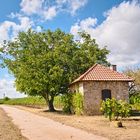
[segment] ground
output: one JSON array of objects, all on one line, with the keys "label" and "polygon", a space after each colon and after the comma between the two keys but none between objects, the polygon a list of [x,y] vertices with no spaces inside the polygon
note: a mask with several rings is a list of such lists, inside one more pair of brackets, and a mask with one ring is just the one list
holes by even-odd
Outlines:
[{"label": "ground", "polygon": [[104,116],[81,116],[69,115],[65,115],[59,112],[55,113],[46,112],[44,109],[38,109],[23,107],[19,107],[22,109],[32,112],[36,114],[50,118],[54,120],[70,126],[84,130],[94,134],[97,135],[103,136],[110,139],[111,140],[140,140],[140,117],[136,117],[127,119],[126,118],[123,122],[124,127],[122,128],[117,128],[114,126],[114,122],[109,122],[108,119],[104,118]]},{"label": "ground", "polygon": [[[13,123],[17,125],[21,130],[22,134],[28,138],[30,140],[107,140],[109,139],[96,135],[87,132],[64,124],[53,120],[46,117],[41,116],[22,109],[16,108],[12,106],[1,105],[0,107],[4,109],[4,110],[12,119]],[[9,140],[11,140],[10,138]]]},{"label": "ground", "polygon": [[[28,111],[36,114],[40,116],[43,116],[62,123],[63,124],[64,124],[75,127],[75,128],[79,128],[83,130],[87,131],[96,135],[102,136],[107,138],[111,140],[140,140],[140,117],[138,117],[127,119],[124,121],[123,122],[124,127],[122,128],[116,128],[112,122],[111,123],[107,120],[109,119],[104,118],[104,116],[84,116],[66,115],[62,114],[62,112],[51,113],[47,111],[44,110],[46,109],[38,109],[26,107],[16,106],[16,107],[26,111],[28,112]],[[0,131],[1,135],[3,135],[2,137],[0,136],[0,140],[10,140],[8,139],[1,139],[5,135],[7,135],[3,132],[5,132],[9,131],[8,127],[6,126],[7,121],[9,126],[9,121],[6,120],[4,121],[0,122]],[[2,111],[0,114],[2,114],[0,117],[3,121],[3,116],[5,116],[5,113]],[[6,127],[7,128],[3,127],[4,124]],[[12,140],[17,140],[15,139],[9,139]],[[25,139],[21,139],[19,140],[23,140]],[[3,122],[3,125],[1,123]],[[13,137],[15,135],[14,133]],[[21,136],[21,135],[22,134],[18,135]],[[11,119],[10,122],[11,124]],[[4,123],[5,121],[6,123]],[[7,137],[9,136],[5,136]],[[18,131],[19,133],[19,130]]]},{"label": "ground", "polygon": [[0,108],[0,140],[27,140],[26,138],[22,136],[20,130],[16,127],[18,126],[16,126],[12,123],[12,119],[6,115],[7,114],[3,111],[4,110]]}]

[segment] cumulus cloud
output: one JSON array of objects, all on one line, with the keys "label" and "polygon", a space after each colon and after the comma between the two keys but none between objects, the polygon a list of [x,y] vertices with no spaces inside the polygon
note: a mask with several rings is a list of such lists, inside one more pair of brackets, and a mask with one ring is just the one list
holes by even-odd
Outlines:
[{"label": "cumulus cloud", "polygon": [[53,7],[49,7],[47,10],[43,11],[43,15],[46,20],[50,20],[54,17],[55,17],[57,13],[56,8],[55,6],[51,6]]},{"label": "cumulus cloud", "polygon": [[[58,13],[64,11],[70,13],[71,15],[75,15],[77,11],[87,3],[87,0],[57,0],[53,1],[49,0],[22,0],[20,4],[21,8],[21,11],[23,14],[31,16],[32,15],[37,15],[41,17],[41,18],[45,20],[43,21],[48,20],[50,20],[55,17]],[[12,15],[13,16],[14,16],[13,12]]]},{"label": "cumulus cloud", "polygon": [[14,80],[9,80],[5,78],[1,79],[0,80],[0,98],[3,98],[5,96],[9,96],[7,97],[14,98],[12,97],[16,98],[21,97],[25,97],[25,95],[20,93],[16,91],[15,87],[13,86],[14,84]]},{"label": "cumulus cloud", "polygon": [[[105,13],[106,17],[106,19],[99,25],[95,27],[95,25],[97,21],[97,19],[95,18],[90,18],[91,21],[96,21],[96,22],[91,23],[86,21],[90,19],[88,18],[77,23],[71,27],[71,33],[75,34],[76,36],[76,32],[80,30],[84,30],[90,34],[94,38],[96,38],[98,44],[103,47],[107,45],[109,50],[111,51],[110,55],[109,55],[108,59],[111,63],[116,64],[121,67],[131,65],[140,64],[140,59],[139,55],[140,49],[139,45],[140,43],[140,34],[139,36],[140,30],[140,4],[136,1],[129,2],[124,2],[119,5],[115,7],[114,7]],[[83,27],[82,23],[85,23]]]},{"label": "cumulus cloud", "polygon": [[65,6],[67,11],[73,15],[75,15],[75,14],[77,11],[78,10],[82,7],[85,6],[88,0],[56,0],[56,3],[63,9],[64,4]]},{"label": "cumulus cloud", "polygon": [[0,32],[1,36],[0,39],[0,43],[4,42],[2,41],[4,40],[8,40],[12,38],[16,37],[16,35],[17,35],[19,31],[25,31],[30,28],[33,24],[33,22],[27,17],[19,17],[18,20],[19,20],[19,24],[11,21],[4,21],[4,22],[0,24]]},{"label": "cumulus cloud", "polygon": [[82,31],[83,30],[89,33],[97,23],[97,19],[96,18],[92,18],[90,17],[86,19],[79,22],[75,23],[76,24],[72,26],[70,30],[71,33],[77,36],[79,31]]},{"label": "cumulus cloud", "polygon": [[4,40],[9,40],[9,34],[11,28],[13,28],[11,27],[15,25],[15,23],[10,21],[6,21],[1,24],[0,25],[0,35],[1,33],[0,42],[2,42]]},{"label": "cumulus cloud", "polygon": [[0,82],[0,89],[3,89],[7,84],[7,83],[6,79],[1,79]]},{"label": "cumulus cloud", "polygon": [[87,0],[71,0],[69,1],[70,5],[71,14],[74,15],[78,9],[84,6],[87,2]]},{"label": "cumulus cloud", "polygon": [[21,8],[21,11],[28,15],[31,15],[39,12],[42,7],[42,5],[44,1],[45,0],[22,0],[20,4]]}]

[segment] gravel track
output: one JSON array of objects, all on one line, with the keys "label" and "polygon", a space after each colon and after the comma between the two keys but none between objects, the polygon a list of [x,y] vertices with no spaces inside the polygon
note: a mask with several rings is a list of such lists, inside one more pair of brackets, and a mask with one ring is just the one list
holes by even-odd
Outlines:
[{"label": "gravel track", "polygon": [[16,108],[11,106],[1,105],[0,107],[5,110],[6,113],[13,119],[13,123],[18,126],[21,131],[22,135],[26,137],[30,140],[107,140],[106,138],[89,133],[79,129],[68,126],[45,117],[37,115],[27,111]]}]

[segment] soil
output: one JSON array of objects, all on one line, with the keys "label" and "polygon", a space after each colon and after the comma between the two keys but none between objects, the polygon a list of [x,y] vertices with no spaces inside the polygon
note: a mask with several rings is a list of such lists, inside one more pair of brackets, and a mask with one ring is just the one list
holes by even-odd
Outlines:
[{"label": "soil", "polygon": [[25,107],[18,106],[18,108],[34,113],[41,116],[45,116],[46,117],[62,123],[67,125],[72,126],[76,128],[79,128],[88,132],[105,137],[111,140],[140,140],[140,116],[138,117],[131,117],[122,121],[123,127],[117,128],[116,125],[117,122],[109,122],[109,120],[103,116],[84,116],[66,115],[64,114],[60,111],[51,113],[47,111],[44,109],[40,109]]},{"label": "soil", "polygon": [[6,114],[3,109],[0,108],[0,140],[27,140],[27,138],[23,137],[20,131],[17,126],[16,126],[12,123],[12,119],[6,115]]}]

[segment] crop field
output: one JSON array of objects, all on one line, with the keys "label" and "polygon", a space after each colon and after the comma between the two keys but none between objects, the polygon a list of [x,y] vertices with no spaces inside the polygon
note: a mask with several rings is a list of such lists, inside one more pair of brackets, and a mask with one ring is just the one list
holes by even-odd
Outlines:
[{"label": "crop field", "polygon": [[[38,108],[47,106],[45,100],[41,97],[38,96],[34,97],[30,96],[28,97],[22,98],[8,99],[0,99],[0,104],[16,105],[22,105],[27,106],[36,107]],[[56,98],[55,96],[54,102],[54,106],[57,108],[62,108],[61,96],[57,96]]]}]

